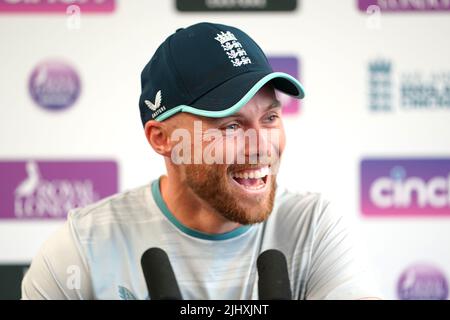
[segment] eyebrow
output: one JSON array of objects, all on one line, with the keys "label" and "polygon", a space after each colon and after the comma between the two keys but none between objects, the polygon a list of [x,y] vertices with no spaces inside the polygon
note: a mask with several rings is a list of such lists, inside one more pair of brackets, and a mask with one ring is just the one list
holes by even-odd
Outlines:
[{"label": "eyebrow", "polygon": [[282,107],[281,106],[281,102],[278,100],[274,100],[270,106],[268,107],[266,111],[269,110],[276,108]]}]

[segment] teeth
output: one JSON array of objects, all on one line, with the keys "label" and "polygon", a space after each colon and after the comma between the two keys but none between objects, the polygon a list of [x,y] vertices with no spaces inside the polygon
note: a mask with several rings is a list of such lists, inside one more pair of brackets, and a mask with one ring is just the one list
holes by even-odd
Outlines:
[{"label": "teeth", "polygon": [[249,179],[247,178],[255,179],[262,178],[266,176],[270,173],[270,170],[268,166],[266,166],[256,170],[248,170],[244,172],[232,173],[232,177],[244,179]]},{"label": "teeth", "polygon": [[245,188],[252,190],[256,190],[264,188],[264,184],[262,184],[258,186],[248,186]]}]

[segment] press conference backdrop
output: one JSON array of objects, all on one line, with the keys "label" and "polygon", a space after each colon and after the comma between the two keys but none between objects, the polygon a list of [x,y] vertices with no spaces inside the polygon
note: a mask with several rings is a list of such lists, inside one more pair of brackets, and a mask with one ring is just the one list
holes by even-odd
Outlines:
[{"label": "press conference backdrop", "polygon": [[450,5],[448,1],[404,0],[177,0],[77,0],[0,0],[0,298],[18,299],[21,277],[44,240],[62,224],[69,208],[86,205],[114,193],[147,183],[165,171],[163,160],[152,152],[145,139],[139,116],[140,72],[160,43],[178,28],[205,21],[234,25],[246,31],[262,46],[274,68],[298,76],[306,88],[306,98],[300,102],[282,95],[288,141],[279,178],[280,183],[293,190],[321,192],[334,203],[335,209],[347,216],[365,248],[365,252],[384,297],[390,299],[447,299],[450,274]]}]

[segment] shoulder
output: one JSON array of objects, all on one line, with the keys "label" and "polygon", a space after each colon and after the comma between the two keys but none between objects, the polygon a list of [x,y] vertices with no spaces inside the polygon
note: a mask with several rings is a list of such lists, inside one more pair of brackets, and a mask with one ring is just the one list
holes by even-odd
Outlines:
[{"label": "shoulder", "polygon": [[343,212],[336,210],[332,201],[331,201],[321,193],[304,191],[303,192],[295,191],[280,187],[275,200],[274,209],[267,222],[270,230],[274,230],[281,238],[298,235],[298,241],[304,241],[305,245],[310,246],[315,242],[314,240],[331,231],[346,230],[348,225],[348,221]]},{"label": "shoulder", "polygon": [[304,221],[317,222],[323,219],[326,219],[329,214],[331,203],[323,194],[316,192],[302,191],[304,192],[296,191],[292,191],[283,187],[279,187],[275,201],[275,206],[274,208],[277,214],[281,215],[283,219],[291,220],[300,220]]},{"label": "shoulder", "polygon": [[29,269],[26,273],[22,282],[22,299],[88,299],[92,298],[92,292],[89,277],[88,267],[85,260],[80,251],[67,222],[59,228],[46,240],[33,260]]}]

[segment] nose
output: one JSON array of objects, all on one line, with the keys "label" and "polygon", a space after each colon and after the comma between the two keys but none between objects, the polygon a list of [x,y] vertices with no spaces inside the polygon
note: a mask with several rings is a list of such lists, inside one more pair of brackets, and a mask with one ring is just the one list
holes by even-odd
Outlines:
[{"label": "nose", "polygon": [[249,159],[249,163],[255,164],[256,163],[267,163],[270,157],[272,157],[274,152],[274,143],[276,143],[279,135],[277,134],[276,129],[271,129],[256,127],[247,129],[244,140],[245,146],[245,155],[246,159]]}]

